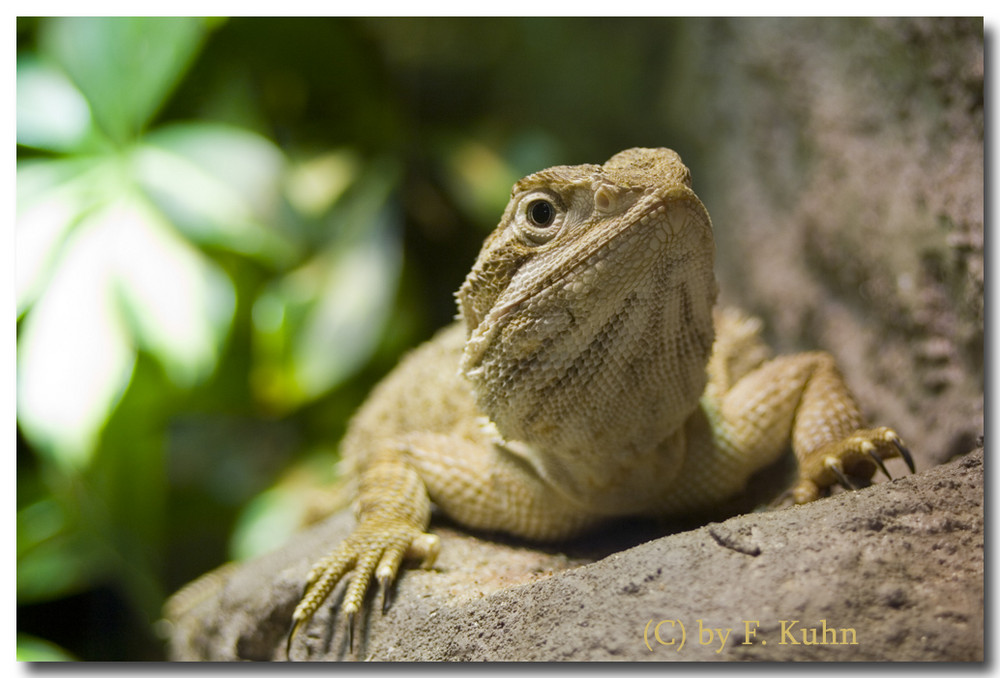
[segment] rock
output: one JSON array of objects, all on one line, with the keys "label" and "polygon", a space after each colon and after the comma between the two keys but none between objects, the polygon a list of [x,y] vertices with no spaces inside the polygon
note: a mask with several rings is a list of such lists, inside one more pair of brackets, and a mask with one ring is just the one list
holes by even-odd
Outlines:
[{"label": "rock", "polygon": [[[391,661],[475,660],[481,661],[552,660],[983,661],[984,535],[982,454],[981,450],[943,466],[795,508],[744,515],[636,545],[587,564],[594,550],[619,548],[618,540],[642,538],[651,525],[626,526],[558,549],[541,549],[512,541],[493,541],[435,524],[443,550],[435,571],[405,570],[386,614],[373,610],[358,620],[357,658]],[[284,660],[288,622],[310,564],[347,534],[354,520],[344,513],[296,537],[283,549],[218,575],[171,627],[171,657],[178,660]],[[293,660],[351,659],[343,619],[331,612],[342,586],[292,644]]]},{"label": "rock", "polygon": [[764,318],[767,341],[780,353],[819,349],[831,351],[870,420],[890,424],[909,442],[923,468],[971,451],[983,429],[984,44],[982,19],[870,19],[775,18],[690,21],[683,46],[685,73],[669,97],[677,111],[670,118],[681,132],[666,144],[689,144],[694,185],[713,218],[721,299]]},{"label": "rock", "polygon": [[[911,447],[922,473],[790,510],[749,514],[668,536],[665,526],[625,523],[569,545],[542,547],[465,532],[435,521],[443,545],[437,571],[406,570],[386,615],[374,612],[358,621],[358,657],[384,660],[834,660],[983,661],[983,511],[982,450],[931,469],[974,448],[983,431],[983,100],[983,25],[981,19],[685,20],[677,48],[683,62],[652,86],[651,99],[665,102],[664,137],[628,143],[674,146],[690,161],[696,189],[711,212],[716,234],[722,300],[763,317],[767,338],[779,352],[819,349],[832,351],[871,422],[895,427]],[[342,513],[260,560],[220,571],[171,601],[182,612],[169,633],[175,659],[282,659],[289,619],[311,562],[346,536],[353,520]],[[297,659],[349,658],[342,618],[331,616],[333,599],[296,638],[291,655]],[[683,624],[684,644],[660,644],[676,638]],[[750,627],[756,642],[743,644]]]}]

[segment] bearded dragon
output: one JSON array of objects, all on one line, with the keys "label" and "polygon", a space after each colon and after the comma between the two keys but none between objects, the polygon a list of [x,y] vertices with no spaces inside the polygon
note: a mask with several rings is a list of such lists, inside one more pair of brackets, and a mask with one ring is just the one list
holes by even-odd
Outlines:
[{"label": "bearded dragon", "polygon": [[373,392],[354,418],[342,444],[342,454],[358,481],[355,531],[312,568],[293,618],[287,646],[343,578],[350,578],[340,607],[350,630],[374,579],[385,595],[407,557],[433,564],[439,540],[428,531],[432,504],[460,524],[535,540],[554,540],[574,536],[616,517],[679,515],[707,510],[740,493],[753,473],[773,462],[790,446],[797,461],[797,479],[787,490],[796,503],[812,502],[833,485],[869,481],[886,458],[901,457],[913,472],[913,460],[893,429],[867,426],[830,354],[815,352],[772,358],[759,336],[760,322],[734,310],[715,310],[714,241],[710,215],[692,189],[690,173],[674,150],[633,148],[616,154],[602,165],[555,166],[517,181],[498,227],[488,238],[458,293],[458,320],[408,356]]}]

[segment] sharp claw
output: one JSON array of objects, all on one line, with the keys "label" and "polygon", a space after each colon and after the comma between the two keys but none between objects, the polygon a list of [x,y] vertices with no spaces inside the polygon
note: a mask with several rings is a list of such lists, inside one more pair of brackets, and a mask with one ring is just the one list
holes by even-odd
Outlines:
[{"label": "sharp claw", "polygon": [[893,442],[897,448],[901,456],[909,469],[911,473],[915,473],[915,465],[912,457],[908,449],[902,444],[900,440],[894,438]]},{"label": "sharp claw", "polygon": [[772,508],[776,508],[780,507],[790,500],[794,505],[794,494],[792,489],[788,488],[782,492],[770,502],[769,506]]},{"label": "sharp claw", "polygon": [[392,579],[380,580],[381,610],[384,615],[387,610],[389,602],[389,590],[391,587]]},{"label": "sharp claw", "polygon": [[353,656],[354,650],[354,619],[355,615],[353,611],[346,613],[346,620],[348,632],[348,638],[349,650]]},{"label": "sharp claw", "polygon": [[853,483],[838,465],[831,464],[827,467],[837,476],[839,482],[846,488],[852,490],[858,490],[857,486]]},{"label": "sharp claw", "polygon": [[293,661],[290,654],[291,647],[295,636],[304,620],[300,619],[295,621],[290,628],[286,642],[286,661]]},{"label": "sharp claw", "polygon": [[891,475],[884,464],[882,458],[873,450],[869,450],[869,455],[874,461],[879,468],[886,476],[889,480],[893,480]]}]

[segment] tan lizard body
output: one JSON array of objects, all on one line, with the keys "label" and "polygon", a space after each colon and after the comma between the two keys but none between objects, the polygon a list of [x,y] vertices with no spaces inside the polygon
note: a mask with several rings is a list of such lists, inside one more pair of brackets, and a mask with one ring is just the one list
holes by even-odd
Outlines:
[{"label": "tan lizard body", "polygon": [[411,354],[375,389],[350,426],[341,451],[358,478],[357,529],[311,570],[303,598],[293,615],[293,631],[308,621],[342,578],[351,577],[341,607],[351,624],[374,577],[386,592],[406,555],[433,562],[438,540],[427,532],[432,502],[453,519],[468,526],[542,540],[569,537],[616,516],[678,514],[710,509],[743,490],[748,478],[791,446],[799,464],[799,477],[791,492],[797,502],[812,501],[833,483],[870,478],[886,457],[909,456],[892,429],[868,428],[828,353],[815,352],[772,359],[758,337],[759,322],[733,311],[715,311],[714,239],[708,212],[691,189],[689,172],[673,150],[630,148],[602,165],[558,166],[529,176],[515,184],[507,209],[459,291],[460,319]]}]

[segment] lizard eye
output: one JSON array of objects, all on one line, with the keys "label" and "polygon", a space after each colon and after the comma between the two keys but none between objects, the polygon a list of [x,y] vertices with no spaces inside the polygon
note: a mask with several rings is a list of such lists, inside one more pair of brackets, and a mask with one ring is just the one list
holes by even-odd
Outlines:
[{"label": "lizard eye", "polygon": [[556,213],[554,205],[547,200],[541,199],[536,199],[529,203],[526,210],[526,215],[530,223],[535,227],[544,228],[549,226],[554,222]]},{"label": "lizard eye", "polygon": [[522,198],[516,210],[513,226],[525,244],[531,247],[540,246],[552,241],[561,230],[561,226],[564,220],[566,209],[559,197],[549,191],[535,191]]}]

